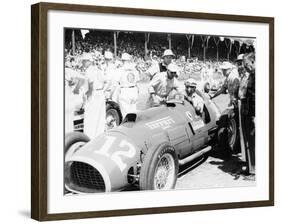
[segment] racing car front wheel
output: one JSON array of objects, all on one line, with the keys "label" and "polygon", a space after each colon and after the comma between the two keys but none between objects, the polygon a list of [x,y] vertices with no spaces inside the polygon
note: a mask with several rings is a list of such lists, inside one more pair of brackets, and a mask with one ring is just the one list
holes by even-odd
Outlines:
[{"label": "racing car front wheel", "polygon": [[141,168],[140,175],[140,180],[139,182],[141,190],[166,190],[173,189],[176,183],[179,166],[178,163],[178,159],[174,149],[169,143],[165,143],[160,145],[154,150],[148,150],[145,156],[144,161]]},{"label": "racing car front wheel", "polygon": [[[80,132],[70,132],[65,135],[65,145],[64,150],[65,156],[65,160],[67,160],[69,156],[71,156],[76,150],[80,148],[88,142],[90,141],[90,138],[86,135]],[[69,192],[65,187],[64,190],[64,194],[68,194]]]},{"label": "racing car front wheel", "polygon": [[76,151],[77,149],[81,147],[91,139],[86,135],[80,132],[70,132],[65,135],[65,149],[64,147],[65,158]]}]

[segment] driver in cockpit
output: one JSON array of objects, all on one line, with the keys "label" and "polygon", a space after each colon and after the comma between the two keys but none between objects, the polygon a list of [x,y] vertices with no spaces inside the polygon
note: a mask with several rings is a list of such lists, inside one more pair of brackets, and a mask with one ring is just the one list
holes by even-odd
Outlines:
[{"label": "driver in cockpit", "polygon": [[197,94],[196,91],[197,84],[195,80],[191,78],[184,83],[185,87],[185,94],[184,98],[193,105],[193,106],[195,110],[196,114],[201,116],[203,112],[204,105],[204,101],[202,97]]}]

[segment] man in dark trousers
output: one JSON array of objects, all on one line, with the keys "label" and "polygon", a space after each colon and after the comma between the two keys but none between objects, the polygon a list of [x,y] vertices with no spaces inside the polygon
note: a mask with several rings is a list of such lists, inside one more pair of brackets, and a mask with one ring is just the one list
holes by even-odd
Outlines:
[{"label": "man in dark trousers", "polygon": [[241,143],[241,150],[246,162],[246,172],[249,174],[255,174],[255,53],[250,53],[243,56],[243,65],[247,73],[247,78],[241,82],[239,89],[239,100],[240,104],[239,109],[239,113],[241,121],[241,129],[242,134]]}]

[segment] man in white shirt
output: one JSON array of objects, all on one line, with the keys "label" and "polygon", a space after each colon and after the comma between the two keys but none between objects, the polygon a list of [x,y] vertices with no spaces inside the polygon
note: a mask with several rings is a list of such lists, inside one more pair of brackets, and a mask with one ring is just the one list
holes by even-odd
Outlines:
[{"label": "man in white shirt", "polygon": [[106,51],[104,54],[105,64],[104,72],[106,84],[105,85],[105,89],[104,87],[106,97],[107,99],[111,99],[114,101],[116,101],[115,92],[116,87],[119,85],[119,76],[118,72],[119,72],[113,61],[113,55],[110,51]]},{"label": "man in white shirt", "polygon": [[229,90],[228,91],[230,98],[230,102],[228,106],[230,107],[233,106],[237,106],[238,94],[240,82],[240,79],[239,74],[237,68],[230,63],[225,61],[220,67],[222,71],[224,76],[226,77],[225,81],[223,85],[211,98],[214,98],[227,90]]},{"label": "man in white shirt", "polygon": [[136,111],[136,107],[139,94],[138,82],[140,81],[139,73],[136,69],[134,64],[131,63],[131,57],[132,56],[127,53],[123,53],[121,57],[123,64],[119,69],[118,73],[119,75],[118,81],[119,85],[119,87],[116,91],[118,92],[117,97],[117,101],[120,107],[120,108],[123,118],[129,113],[135,113]]},{"label": "man in white shirt", "polygon": [[177,65],[171,63],[171,64],[168,65],[167,70],[166,72],[162,72],[155,75],[149,84],[149,90],[150,98],[149,96],[147,107],[158,106],[167,99],[172,92],[175,91],[179,92],[179,83],[176,77],[177,77],[178,68]]},{"label": "man in white shirt", "polygon": [[79,83],[85,79],[85,77],[77,71],[72,68],[71,63],[66,63],[65,68],[65,133],[71,132],[74,131],[74,113],[76,106],[81,105],[82,105],[83,101],[83,99],[81,95],[77,94],[74,93],[74,90]]},{"label": "man in white shirt", "polygon": [[104,91],[105,81],[104,74],[99,64],[95,65],[92,60],[87,60],[88,65],[85,71],[86,76],[88,81],[88,89],[86,93],[87,99],[85,104],[84,121],[84,133],[92,139],[103,133],[105,130],[106,108]]},{"label": "man in white shirt", "polygon": [[170,64],[172,63],[172,60],[175,56],[172,50],[168,49],[164,51],[162,58],[163,59],[162,62],[158,63],[153,63],[153,65],[148,69],[146,73],[150,78],[151,79],[157,74],[161,72],[166,72],[169,65]]}]

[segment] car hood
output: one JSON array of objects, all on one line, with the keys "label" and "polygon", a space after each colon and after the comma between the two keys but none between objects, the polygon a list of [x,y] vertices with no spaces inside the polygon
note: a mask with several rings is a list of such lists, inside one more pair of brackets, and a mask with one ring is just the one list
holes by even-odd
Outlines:
[{"label": "car hood", "polygon": [[[111,132],[109,133],[105,133],[101,135],[87,143],[83,146],[72,153],[73,154],[65,156],[66,164],[66,169],[70,170],[72,162],[77,162],[85,164],[95,168],[99,173],[101,175],[106,187],[105,191],[114,191],[120,189],[128,184],[127,176],[129,169],[133,166],[135,166],[140,157],[140,149],[134,144],[135,143],[121,132]],[[71,191],[82,193],[77,191],[74,186]],[[68,171],[69,174],[72,171]],[[69,183],[72,181],[69,179]],[[70,184],[66,185],[70,186]]]}]

